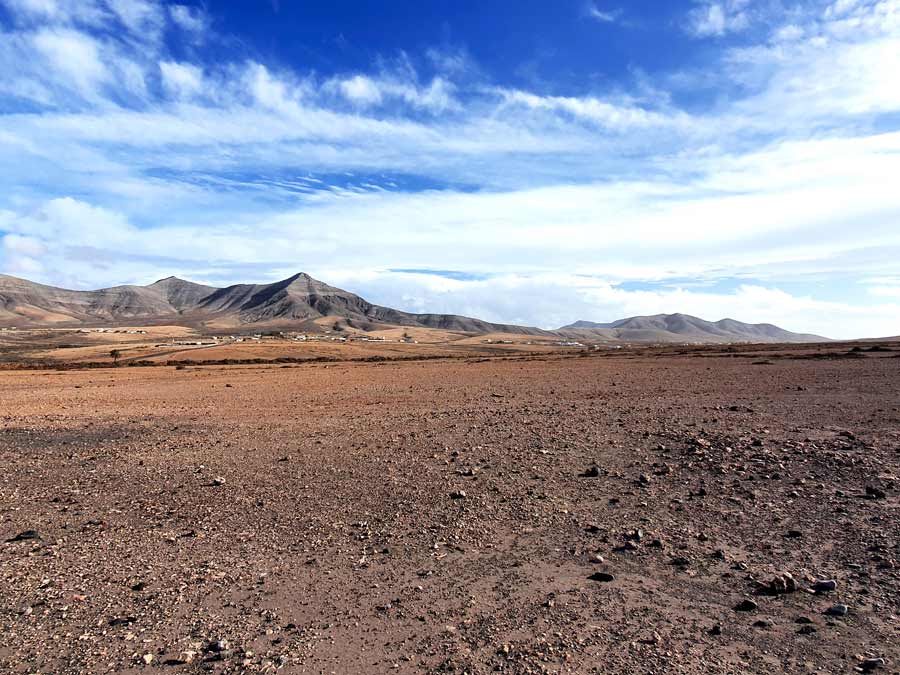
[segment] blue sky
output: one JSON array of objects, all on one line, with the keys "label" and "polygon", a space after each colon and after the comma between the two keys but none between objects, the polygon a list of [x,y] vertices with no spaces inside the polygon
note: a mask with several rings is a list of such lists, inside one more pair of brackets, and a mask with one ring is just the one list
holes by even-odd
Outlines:
[{"label": "blue sky", "polygon": [[681,311],[713,319],[730,317],[838,337],[900,335],[900,86],[900,0],[686,0],[682,2],[384,2],[85,0],[0,0],[0,272],[78,289],[150,281],[171,274],[214,284],[274,280],[302,270],[380,303],[409,310],[469,314],[492,320],[554,327],[579,319],[606,321],[629,315]]}]

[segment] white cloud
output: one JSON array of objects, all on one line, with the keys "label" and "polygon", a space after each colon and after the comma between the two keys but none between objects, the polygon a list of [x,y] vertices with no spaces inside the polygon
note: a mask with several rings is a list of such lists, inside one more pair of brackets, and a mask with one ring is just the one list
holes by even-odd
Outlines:
[{"label": "white cloud", "polygon": [[9,11],[19,16],[45,18],[54,18],[58,16],[60,12],[60,7],[55,0],[2,0],[2,4],[6,6]]},{"label": "white cloud", "polygon": [[43,29],[32,35],[32,41],[36,50],[48,63],[51,68],[82,93],[95,95],[97,86],[108,81],[110,76],[109,71],[101,59],[99,45],[94,39],[83,33],[69,29]]},{"label": "white cloud", "polygon": [[58,241],[64,246],[72,245],[78,236],[83,236],[89,240],[106,241],[111,246],[133,235],[136,231],[121,214],[71,198],[67,197],[50,200],[35,210],[6,220],[2,225],[7,232],[47,243]]},{"label": "white cloud", "polygon": [[5,5],[17,22],[25,24],[54,24],[58,25],[79,24],[86,27],[94,27],[101,26],[109,22],[113,17],[106,2],[99,0],[0,0],[0,4]]},{"label": "white cloud", "polygon": [[47,251],[46,247],[38,240],[34,238],[15,234],[7,234],[3,239],[3,245],[8,254],[10,253],[35,258],[44,255]]},{"label": "white cloud", "polygon": [[193,7],[182,5],[171,5],[169,8],[169,13],[172,20],[178,27],[185,31],[199,35],[207,31],[210,23],[209,18],[202,8]]},{"label": "white cloud", "polygon": [[127,92],[145,100],[147,94],[144,68],[139,64],[124,58],[120,58],[115,65],[117,72],[117,78],[122,87],[123,92]]},{"label": "white cloud", "polygon": [[202,92],[204,86],[202,69],[194,65],[167,61],[159,63],[163,86],[170,95],[176,98],[190,98]]},{"label": "white cloud", "polygon": [[438,113],[457,108],[458,104],[454,97],[455,87],[453,83],[442,77],[435,77],[425,86],[420,85],[408,72],[404,74],[383,74],[378,77],[371,77],[359,74],[344,78],[332,78],[324,83],[323,91],[337,93],[358,109],[377,107],[390,102],[402,102],[414,109],[419,109]]},{"label": "white cloud", "polygon": [[599,9],[595,3],[588,3],[587,10],[588,16],[602,23],[614,23],[620,18],[623,12],[621,9],[603,10]]},{"label": "white cloud", "polygon": [[868,292],[874,296],[892,298],[900,301],[900,286],[873,286],[868,289]]},{"label": "white cloud", "polygon": [[[778,30],[771,43],[730,50],[726,57],[730,76],[745,85],[759,90],[735,105],[735,109],[752,126],[752,119],[764,120],[763,125],[771,125],[770,119],[778,120],[783,126],[795,127],[816,120],[834,120],[835,116],[854,116],[887,113],[900,109],[900,90],[895,86],[893,74],[900,69],[900,2],[896,0],[880,0],[853,14],[827,20],[811,20],[802,27],[790,24]],[[770,114],[771,110],[778,110],[777,117]]]},{"label": "white cloud", "polygon": [[[292,79],[289,74],[272,72],[264,65],[254,62],[249,62],[244,67],[238,79],[255,104],[267,112],[275,112],[295,120],[304,111],[300,104],[310,93],[311,87],[308,82]],[[230,96],[233,100],[243,100],[245,91],[234,92],[228,90],[227,84],[219,83],[218,85],[222,90],[221,94],[227,101]],[[279,118],[271,117],[273,121]]]},{"label": "white cloud", "polygon": [[446,76],[454,76],[463,75],[473,71],[478,71],[478,67],[471,57],[467,50],[459,48],[430,48],[426,50],[426,57],[437,70]]},{"label": "white cloud", "polygon": [[741,31],[749,27],[751,19],[748,7],[750,0],[727,0],[723,2],[713,2],[705,1],[691,12],[689,16],[689,31],[697,37],[722,36],[728,33]]},{"label": "white cloud", "polygon": [[789,24],[775,29],[772,35],[772,43],[788,42],[786,43],[794,42],[804,37],[805,31],[802,27],[795,24]]},{"label": "white cloud", "polygon": [[859,0],[837,0],[827,7],[824,14],[827,19],[844,16],[853,11],[859,9],[861,4],[864,4]]},{"label": "white cloud", "polygon": [[514,90],[500,90],[499,92],[507,105],[514,106],[519,105],[528,109],[567,113],[580,120],[591,122],[614,131],[628,131],[653,127],[680,127],[687,129],[693,125],[691,118],[688,114],[681,112],[657,112],[626,103],[611,102],[591,97],[540,96],[529,92]]},{"label": "white cloud", "polygon": [[878,277],[867,279],[862,282],[866,284],[866,290],[869,294],[878,298],[886,298],[900,301],[900,276],[896,277]]},{"label": "white cloud", "polygon": [[209,20],[204,10],[176,4],[167,7],[161,0],[0,0],[0,4],[6,7],[18,24],[48,27],[76,27],[81,30],[94,29],[103,29],[142,43],[158,42],[165,27],[167,15],[178,28],[200,38],[208,28]]},{"label": "white cloud", "polygon": [[162,7],[154,0],[106,0],[109,7],[126,28],[132,33],[150,39],[156,39],[164,24],[165,19]]},{"label": "white cloud", "polygon": [[409,87],[402,87],[398,92],[400,97],[415,107],[429,110],[435,112],[441,112],[459,107],[454,97],[455,85],[444,78],[437,77],[432,79],[428,86],[423,88]]},{"label": "white cloud", "polygon": [[339,81],[335,84],[343,96],[356,105],[364,106],[377,105],[382,101],[382,96],[381,91],[377,83],[372,79],[368,77],[360,75],[356,75]]}]

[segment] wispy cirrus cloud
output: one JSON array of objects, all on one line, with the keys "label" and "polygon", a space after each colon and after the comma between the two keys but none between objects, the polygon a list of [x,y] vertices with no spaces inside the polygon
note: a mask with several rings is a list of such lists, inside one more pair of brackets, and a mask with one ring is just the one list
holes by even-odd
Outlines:
[{"label": "wispy cirrus cloud", "polygon": [[196,36],[202,36],[210,29],[211,21],[209,16],[203,8],[176,4],[168,6],[168,12],[171,19],[178,28]]},{"label": "wispy cirrus cloud", "polygon": [[615,23],[623,16],[624,10],[620,8],[615,8],[609,9],[607,8],[601,9],[596,3],[590,2],[586,6],[586,13],[590,18],[602,23]]}]

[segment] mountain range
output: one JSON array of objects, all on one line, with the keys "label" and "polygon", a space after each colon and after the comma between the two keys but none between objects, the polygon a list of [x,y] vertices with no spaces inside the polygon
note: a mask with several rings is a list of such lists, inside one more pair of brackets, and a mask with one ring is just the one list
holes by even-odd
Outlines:
[{"label": "mountain range", "polygon": [[731,319],[724,319],[713,322],[684,314],[677,313],[632,317],[608,323],[598,323],[587,321],[579,321],[564,327],[559,331],[581,335],[587,335],[622,342],[695,342],[712,343],[753,342],[757,343],[824,342],[828,339],[817,335],[793,333],[771,324],[749,324]]},{"label": "mountain range", "polygon": [[415,314],[373,304],[354,294],[300,273],[283,280],[268,284],[239,284],[221,288],[199,284],[174,277],[165,278],[146,286],[126,285],[91,291],[69,290],[40,284],[12,276],[0,275],[0,325],[22,327],[133,324],[174,324],[195,326],[211,330],[269,329],[320,330],[336,325],[366,331],[391,326],[427,328],[477,334],[507,333],[610,342],[656,343],[671,342],[725,343],[730,342],[817,342],[827,340],[819,336],[793,333],[769,324],[747,324],[729,319],[711,322],[682,314],[633,317],[610,323],[577,322],[554,331],[522,326],[492,323],[473,318],[444,314]]},{"label": "mountain range", "polygon": [[285,328],[312,330],[339,323],[343,326],[364,330],[387,326],[421,327],[473,333],[545,333],[539,329],[491,323],[472,318],[442,314],[413,314],[373,304],[356,295],[300,273],[283,280],[269,284],[239,284],[217,289],[170,276],[147,286],[127,285],[91,291],[75,291],[48,286],[6,275],[0,275],[0,323],[12,326],[99,324],[130,322],[183,324],[201,326],[211,329],[233,329],[252,324],[260,328]]}]

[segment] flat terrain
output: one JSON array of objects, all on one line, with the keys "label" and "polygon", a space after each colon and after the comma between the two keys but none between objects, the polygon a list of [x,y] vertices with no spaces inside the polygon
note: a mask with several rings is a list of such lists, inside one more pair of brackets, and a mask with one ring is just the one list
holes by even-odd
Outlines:
[{"label": "flat terrain", "polygon": [[900,350],[854,352],[843,348],[678,350],[383,362],[0,371],[0,673],[387,673],[852,673],[855,669],[900,670]]},{"label": "flat terrain", "polygon": [[[434,357],[438,356],[495,355],[499,353],[566,352],[585,348],[559,346],[554,343],[566,341],[558,337],[534,336],[501,333],[484,335],[422,328],[395,328],[366,332],[352,330],[312,334],[307,342],[285,337],[266,336],[258,339],[247,335],[218,335],[214,337],[194,329],[177,326],[139,326],[104,329],[43,328],[0,331],[0,366],[10,367],[23,364],[55,366],[61,364],[112,363],[111,350],[118,350],[122,365],[144,360],[160,364],[190,361],[207,362],[230,360],[263,360],[288,359],[293,360]],[[414,342],[404,343],[404,335]]]}]

